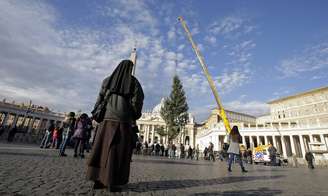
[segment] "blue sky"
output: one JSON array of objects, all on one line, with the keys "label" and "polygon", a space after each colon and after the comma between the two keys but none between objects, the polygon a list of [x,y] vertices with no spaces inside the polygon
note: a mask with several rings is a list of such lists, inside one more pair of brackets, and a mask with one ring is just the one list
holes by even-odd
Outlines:
[{"label": "blue sky", "polygon": [[183,82],[191,112],[195,115],[198,122],[204,120],[209,114],[211,108],[215,107],[215,102],[201,68],[177,18],[181,14],[185,19],[203,55],[217,86],[225,108],[258,116],[268,112],[268,101],[318,87],[327,86],[328,78],[328,24],[327,1],[204,1],[167,1],[151,0],[147,1],[125,0],[88,1],[84,0],[15,1],[3,0],[0,4],[0,76],[0,96],[7,99],[27,102],[31,99],[35,104],[46,105],[57,111],[83,110],[87,112],[91,110],[95,101],[102,79],[111,73],[115,66],[123,59],[128,57],[132,48],[136,45],[138,50],[137,75],[144,89],[146,97],[144,106],[145,110],[153,108],[161,99],[169,94],[173,75],[177,74]]}]

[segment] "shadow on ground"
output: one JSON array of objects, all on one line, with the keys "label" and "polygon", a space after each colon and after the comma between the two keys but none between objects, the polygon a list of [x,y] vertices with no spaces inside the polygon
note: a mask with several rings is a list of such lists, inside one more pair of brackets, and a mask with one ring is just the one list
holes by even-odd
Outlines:
[{"label": "shadow on ground", "polygon": [[198,193],[190,195],[191,196],[272,196],[282,194],[282,191],[280,190],[271,190],[267,188],[258,188],[260,189],[240,190],[232,191],[214,192],[210,192]]},{"label": "shadow on ground", "polygon": [[226,177],[211,179],[198,180],[196,179],[174,180],[160,181],[140,182],[132,183],[128,185],[128,191],[137,192],[159,191],[163,190],[176,189],[190,188],[192,187],[207,186],[224,184],[235,183],[245,181],[265,180],[274,179],[272,180],[277,179],[284,177],[282,174],[278,176],[236,176]]}]

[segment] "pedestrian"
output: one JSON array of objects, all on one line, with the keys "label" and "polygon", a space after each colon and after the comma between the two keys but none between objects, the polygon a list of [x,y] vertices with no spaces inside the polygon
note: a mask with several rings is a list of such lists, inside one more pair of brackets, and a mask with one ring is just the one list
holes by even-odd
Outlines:
[{"label": "pedestrian", "polygon": [[46,130],[45,134],[41,142],[40,147],[41,148],[48,148],[52,137],[53,131],[55,127],[54,122],[52,121],[50,121],[50,123]]},{"label": "pedestrian", "polygon": [[203,152],[204,156],[204,160],[205,160],[209,159],[207,157],[208,153],[208,149],[209,148],[205,147]]},{"label": "pedestrian", "polygon": [[199,144],[197,144],[195,151],[196,160],[198,161],[199,159],[199,152],[200,152],[199,148]]},{"label": "pedestrian", "polygon": [[180,147],[180,159],[185,158],[185,147],[181,142]]},{"label": "pedestrian", "polygon": [[84,149],[86,137],[86,133],[89,125],[89,118],[87,114],[85,113],[83,113],[76,121],[74,134],[73,134],[72,138],[74,139],[74,157],[78,157],[79,156],[82,158],[84,158]]},{"label": "pedestrian", "polygon": [[271,144],[269,144],[268,153],[269,151],[270,164],[271,166],[275,166],[276,164],[276,157],[277,149]]},{"label": "pedestrian", "polygon": [[189,146],[188,151],[187,160],[189,157],[192,161],[193,155],[193,150],[191,146]]},{"label": "pedestrian", "polygon": [[17,132],[18,131],[16,125],[12,125],[14,126],[9,130],[7,141],[9,142],[13,142],[15,135]]},{"label": "pedestrian", "polygon": [[155,146],[155,155],[158,156],[160,155],[160,152],[161,148],[159,143],[157,143],[153,146]]},{"label": "pedestrian", "polygon": [[164,156],[165,154],[165,148],[162,142],[161,142],[160,146],[161,156]]},{"label": "pedestrian", "polygon": [[252,150],[250,148],[246,151],[248,152],[247,155],[247,159],[249,164],[253,164]]},{"label": "pedestrian", "polygon": [[169,156],[170,146],[170,144],[165,143],[164,146],[164,156],[167,157]]},{"label": "pedestrian", "polygon": [[177,148],[175,144],[173,142],[172,147],[172,158],[175,158],[176,156],[176,152]]},{"label": "pedestrian", "polygon": [[228,171],[230,172],[232,171],[231,168],[232,163],[235,158],[239,158],[239,163],[243,173],[248,171],[244,168],[242,159],[240,155],[240,148],[239,144],[242,143],[242,138],[240,134],[237,126],[233,126],[230,133],[228,137],[229,145],[228,151],[227,151],[229,155]]},{"label": "pedestrian", "polygon": [[86,122],[87,120],[86,125],[85,141],[85,149],[88,154],[91,148],[90,140],[91,138],[92,128],[93,130],[92,122],[91,118],[87,117]]},{"label": "pedestrian", "polygon": [[57,146],[59,134],[59,127],[56,127],[53,132],[52,137],[52,141],[51,146],[52,148],[56,148]]},{"label": "pedestrian", "polygon": [[59,154],[61,156],[68,156],[65,154],[65,150],[67,145],[70,141],[74,131],[76,119],[75,118],[75,113],[73,112],[69,112],[63,123],[62,130],[63,130],[62,135],[62,141],[60,145],[60,149]]},{"label": "pedestrian", "polygon": [[[104,188],[108,187],[110,192],[118,192],[122,190],[122,186],[128,183],[130,170],[130,162],[132,153],[131,148],[133,134],[132,131],[132,123],[141,117],[144,96],[142,88],[136,77],[132,76],[133,62],[129,60],[123,60],[116,68],[112,74],[104,80],[93,112],[93,118],[100,122],[99,128],[90,157],[88,164],[87,179],[94,181],[94,189]],[[97,118],[98,114],[104,114],[104,119]],[[105,105],[105,110],[101,107]]]},{"label": "pedestrian", "polygon": [[211,159],[214,163],[215,162],[214,149],[214,145],[211,141],[208,148],[209,161],[210,160],[211,162]]},{"label": "pedestrian", "polygon": [[306,151],[305,158],[308,164],[308,168],[313,169],[314,169],[314,164],[313,166],[314,158],[313,153],[310,151],[308,151],[307,153]]},{"label": "pedestrian", "polygon": [[1,125],[0,128],[0,138],[1,136],[5,131],[4,125]]},{"label": "pedestrian", "polygon": [[143,145],[143,155],[148,155],[148,144],[146,140]]}]

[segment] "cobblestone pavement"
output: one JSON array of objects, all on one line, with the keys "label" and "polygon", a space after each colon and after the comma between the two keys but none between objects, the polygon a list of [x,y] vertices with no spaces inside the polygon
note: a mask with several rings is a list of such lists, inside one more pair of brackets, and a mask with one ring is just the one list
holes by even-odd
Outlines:
[{"label": "cobblestone pavement", "polygon": [[56,150],[48,149],[41,149],[35,146],[0,143],[0,195],[88,195],[181,195],[196,196],[219,195],[314,195],[328,195],[328,169],[316,169],[311,171],[306,168],[288,168],[247,165],[248,173],[242,174],[238,165],[234,165],[232,173],[227,173],[225,162],[216,162],[181,160],[172,160],[164,158],[152,157],[134,156],[131,169],[130,183],[122,193],[110,193],[105,190],[93,191],[91,188],[93,184],[85,179],[86,159],[72,158],[72,150],[68,149],[69,157],[59,157]]}]

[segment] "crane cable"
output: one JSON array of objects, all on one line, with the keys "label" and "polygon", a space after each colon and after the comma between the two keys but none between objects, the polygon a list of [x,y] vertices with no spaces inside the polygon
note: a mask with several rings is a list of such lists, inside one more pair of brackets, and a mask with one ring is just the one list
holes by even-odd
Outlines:
[{"label": "crane cable", "polygon": [[192,36],[183,18],[181,16],[177,18],[181,23],[182,26],[185,31],[188,38],[191,43],[193,49],[202,67],[204,73],[209,83],[211,89],[214,96],[220,112],[220,115],[223,120],[224,125],[227,133],[229,134],[231,130],[230,124],[227,117],[224,109],[221,103],[217,89],[211,76],[208,70],[203,57],[194,41],[193,42]]}]

